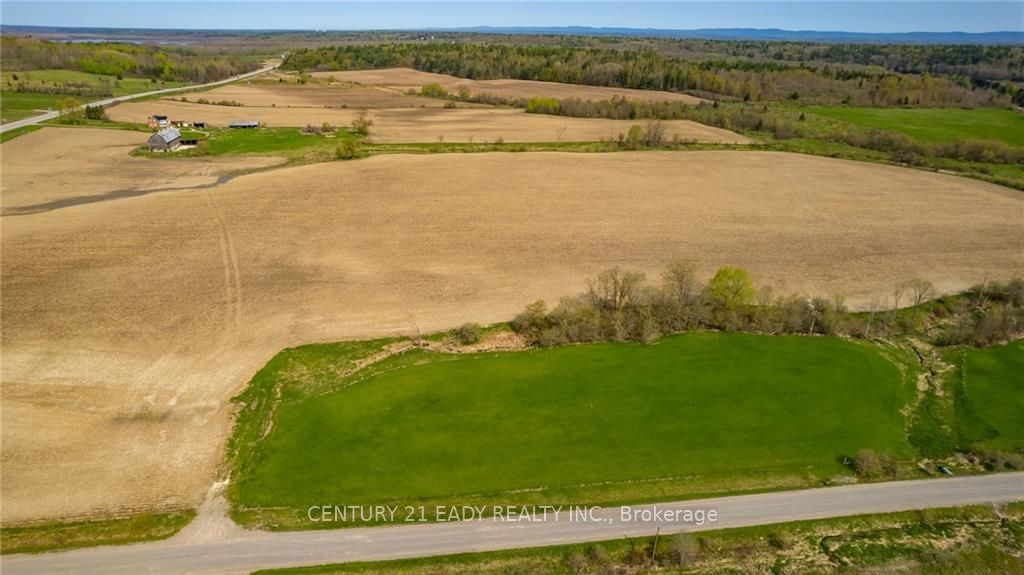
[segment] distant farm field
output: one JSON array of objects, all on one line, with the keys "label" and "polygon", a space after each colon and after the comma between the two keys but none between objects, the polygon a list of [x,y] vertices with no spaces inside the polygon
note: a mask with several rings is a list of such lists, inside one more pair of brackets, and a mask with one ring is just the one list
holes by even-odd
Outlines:
[{"label": "distant farm field", "polygon": [[970,349],[963,351],[960,366],[963,390],[957,405],[957,417],[963,441],[970,447],[1016,452],[1024,448],[1024,354],[1024,339],[1011,343],[986,350]]},{"label": "distant farm field", "polygon": [[609,100],[615,97],[645,101],[678,101],[696,104],[704,100],[690,95],[676,92],[595,86],[514,79],[476,80],[461,78],[449,75],[424,72],[408,68],[389,68],[370,70],[316,72],[312,75],[318,78],[379,86],[401,91],[418,90],[428,84],[438,84],[454,95],[461,90],[468,90],[471,95],[490,95],[511,100],[535,97],[563,98],[576,98],[586,100]]},{"label": "distant farm field", "polygon": [[[245,472],[235,476],[237,500],[242,506],[307,508],[320,502],[436,504],[487,503],[596,503],[688,495],[715,480],[720,489],[766,478],[828,477],[849,472],[839,462],[862,447],[909,457],[901,408],[914,394],[895,366],[870,346],[829,338],[775,337],[711,333],[667,337],[655,345],[609,344],[493,354],[448,355],[414,351],[380,367],[380,373],[350,385],[301,361],[278,361],[280,382],[296,381],[296,372],[334,379],[337,391],[315,393],[283,402],[277,409],[270,434],[257,447]],[[300,375],[298,382],[321,389],[332,384],[305,382]]]},{"label": "distant farm field", "polygon": [[1024,113],[1001,109],[968,109],[946,108],[939,109],[917,108],[879,108],[829,107],[815,106],[806,109],[816,114],[866,127],[903,133],[923,142],[938,143],[947,143],[966,139],[997,140],[1013,146],[1024,146]]},{"label": "distant farm field", "polygon": [[[377,143],[496,142],[538,142],[615,140],[619,134],[625,135],[633,124],[646,125],[646,120],[612,120],[592,118],[578,118],[531,114],[519,109],[499,108],[472,108],[403,107],[368,110],[367,117],[373,122],[368,139]],[[234,120],[255,120],[273,127],[320,125],[325,122],[338,126],[348,126],[362,111],[351,108],[302,107],[259,107],[214,105],[165,99],[122,103],[108,109],[108,115],[115,121],[142,123],[152,114],[165,114],[176,120],[203,121],[215,126],[226,126]],[[666,137],[713,143],[751,143],[750,139],[737,133],[685,120],[665,121]]]}]

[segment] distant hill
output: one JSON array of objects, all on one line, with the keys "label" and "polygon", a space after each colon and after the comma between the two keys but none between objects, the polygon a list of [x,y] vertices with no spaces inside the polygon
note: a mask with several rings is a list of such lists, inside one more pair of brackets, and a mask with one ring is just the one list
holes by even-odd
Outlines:
[{"label": "distant hill", "polygon": [[674,29],[582,27],[492,27],[483,26],[443,29],[447,31],[511,34],[550,34],[598,36],[602,35],[694,39],[787,41],[852,43],[958,44],[1024,44],[1024,31],[1003,31],[978,33],[956,32],[923,32],[877,33],[829,31],[735,28],[678,30]]},{"label": "distant hill", "polygon": [[[473,27],[404,29],[388,30],[392,32],[414,32],[559,35],[596,36],[617,36],[692,39],[852,43],[940,44],[1024,45],[1024,31],[1002,31],[978,33],[956,32],[916,32],[886,33],[740,28],[672,29],[574,26],[560,27],[502,27],[478,26]],[[210,37],[223,35],[242,36],[249,34],[291,34],[313,32],[375,32],[371,30],[252,30],[109,28],[83,28],[0,24],[0,34],[30,34],[75,41],[109,40],[142,42],[151,41],[154,36],[177,36]]]}]

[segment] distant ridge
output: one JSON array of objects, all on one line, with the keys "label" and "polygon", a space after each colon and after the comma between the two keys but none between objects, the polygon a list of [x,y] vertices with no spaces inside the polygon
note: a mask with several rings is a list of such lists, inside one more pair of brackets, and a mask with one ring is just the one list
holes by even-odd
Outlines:
[{"label": "distant ridge", "polygon": [[658,38],[809,42],[853,43],[942,44],[1024,45],[1024,31],[1001,31],[974,33],[953,31],[947,32],[913,32],[885,33],[739,28],[668,29],[644,28],[567,26],[563,27],[504,27],[482,26],[470,27],[370,30],[234,29],[194,29],[63,27],[0,24],[0,34],[54,34],[70,36],[104,34],[120,36],[146,36],[159,33],[175,33],[201,36],[221,33],[232,34],[258,33],[262,34],[354,32],[410,32],[507,34],[649,37]]},{"label": "distant ridge", "polygon": [[633,36],[644,37],[691,39],[785,41],[853,43],[958,44],[1024,44],[1024,31],[1001,31],[977,33],[959,32],[916,32],[880,33],[829,31],[740,28],[714,28],[683,30],[679,29],[586,27],[575,26],[561,27],[500,27],[481,26],[442,29],[447,31],[507,34],[532,34]]}]

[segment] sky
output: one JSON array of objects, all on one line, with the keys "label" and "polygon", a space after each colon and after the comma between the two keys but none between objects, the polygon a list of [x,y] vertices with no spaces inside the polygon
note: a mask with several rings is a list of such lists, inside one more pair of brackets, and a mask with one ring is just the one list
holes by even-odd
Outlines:
[{"label": "sky", "polygon": [[186,2],[171,0],[141,0],[126,2],[69,1],[65,2],[0,0],[0,24],[82,27],[140,28],[349,30],[445,28],[479,26],[583,26],[676,29],[715,28],[770,28],[862,32],[951,32],[1024,31],[1024,1],[1002,2],[863,1],[859,2],[830,1],[804,2],[771,0],[702,2],[683,0],[663,2],[630,1],[608,2],[542,2],[465,1],[445,2],[261,2],[222,0],[214,2]]}]

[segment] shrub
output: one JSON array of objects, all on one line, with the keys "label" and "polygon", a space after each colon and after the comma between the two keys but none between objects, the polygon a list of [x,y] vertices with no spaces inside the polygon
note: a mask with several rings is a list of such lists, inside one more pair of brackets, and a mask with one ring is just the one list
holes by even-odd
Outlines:
[{"label": "shrub", "polygon": [[883,470],[881,461],[879,457],[873,450],[867,449],[862,449],[858,451],[855,461],[855,470],[858,476],[869,479],[878,477],[882,474]]},{"label": "shrub", "polygon": [[196,145],[195,149],[193,150],[193,154],[199,156],[204,156],[209,155],[210,151],[209,143],[205,140],[199,140]]},{"label": "shrub", "polygon": [[482,333],[481,326],[476,323],[466,323],[455,329],[455,335],[460,344],[465,345],[469,345],[474,344],[480,341]]},{"label": "shrub", "polygon": [[107,115],[104,108],[101,106],[95,106],[87,105],[84,110],[85,118],[93,120],[107,120]]},{"label": "shrub", "polygon": [[369,129],[374,123],[367,117],[365,112],[361,112],[351,123],[352,131],[356,134],[365,136],[369,134]]},{"label": "shrub", "polygon": [[726,310],[733,310],[741,306],[749,305],[753,299],[755,293],[749,272],[743,269],[730,266],[724,266],[717,271],[708,286],[711,296],[716,303]]},{"label": "shrub", "polygon": [[438,83],[430,83],[421,87],[420,94],[421,96],[446,99],[450,96],[447,90]]},{"label": "shrub", "polygon": [[354,141],[350,139],[346,139],[339,144],[336,150],[336,157],[343,160],[352,159],[359,157],[360,153],[358,144]]},{"label": "shrub", "polygon": [[554,98],[535,97],[528,99],[526,106],[526,113],[548,114],[557,115],[560,110],[560,101]]}]

